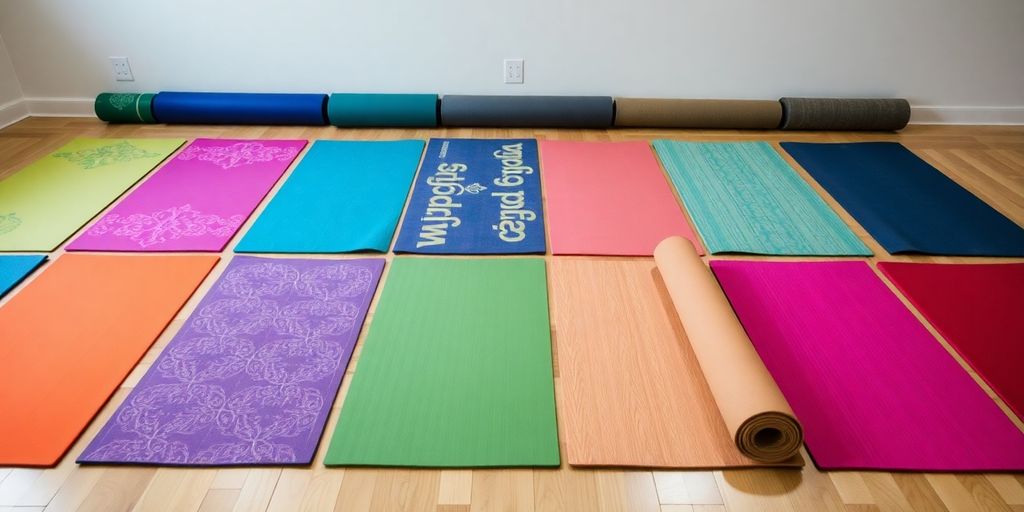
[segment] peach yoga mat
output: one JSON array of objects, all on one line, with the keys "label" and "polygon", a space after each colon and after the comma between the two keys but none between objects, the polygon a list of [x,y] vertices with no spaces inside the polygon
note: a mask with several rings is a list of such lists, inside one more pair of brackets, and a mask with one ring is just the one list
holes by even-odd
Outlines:
[{"label": "peach yoga mat", "polygon": [[625,466],[673,468],[713,468],[755,466],[803,466],[799,453],[803,430],[745,334],[721,290],[691,244],[676,236],[657,246],[654,259],[631,259],[555,257],[551,273],[552,318],[558,356],[559,416],[565,427],[565,453],[569,463],[578,466]]},{"label": "peach yoga mat", "polygon": [[586,142],[541,140],[540,145],[543,184],[547,200],[545,212],[548,219],[552,254],[560,255],[618,255],[651,256],[657,244],[667,237],[678,235],[691,240],[701,255],[703,249],[648,142]]},{"label": "peach yoga mat", "polygon": [[4,418],[0,423],[0,466],[51,466],[57,463],[94,416],[174,317],[219,259],[215,256],[126,256],[82,254],[64,254],[0,309],[0,409]]}]

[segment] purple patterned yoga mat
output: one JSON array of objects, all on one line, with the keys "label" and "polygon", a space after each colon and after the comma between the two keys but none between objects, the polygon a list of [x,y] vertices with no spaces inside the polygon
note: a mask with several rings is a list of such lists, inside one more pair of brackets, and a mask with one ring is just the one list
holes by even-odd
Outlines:
[{"label": "purple patterned yoga mat", "polygon": [[122,463],[201,466],[310,464],[384,266],[384,259],[284,259],[236,256],[143,378],[79,458],[78,463]]}]

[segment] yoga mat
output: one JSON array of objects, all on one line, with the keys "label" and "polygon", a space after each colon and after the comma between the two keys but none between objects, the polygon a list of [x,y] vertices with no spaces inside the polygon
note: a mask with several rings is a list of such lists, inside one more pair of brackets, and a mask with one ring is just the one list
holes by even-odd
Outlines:
[{"label": "yoga mat", "polygon": [[197,139],[66,247],[69,251],[221,251],[286,170],[305,145],[306,140],[259,140]]},{"label": "yoga mat", "polygon": [[387,252],[424,147],[423,141],[415,140],[393,141],[322,141],[316,141],[236,247],[235,252],[300,253],[332,253],[368,250]]},{"label": "yoga mat", "polygon": [[559,466],[544,260],[534,258],[498,259],[395,258],[324,461],[328,465],[417,466],[436,467]]},{"label": "yoga mat", "polygon": [[904,128],[910,120],[911,110],[908,100],[902,99],[861,99],[839,98],[799,98],[785,97],[780,99],[782,110],[781,130],[823,130],[846,131],[858,130],[871,131],[895,131]]},{"label": "yoga mat", "polygon": [[891,254],[914,253],[972,256],[1024,256],[1024,230],[900,144],[886,142],[826,144],[783,142],[782,146],[819,183]]},{"label": "yoga mat", "polygon": [[545,253],[544,226],[536,141],[532,139],[430,139],[394,249],[395,253],[475,254]]},{"label": "yoga mat", "polygon": [[327,111],[330,124],[341,127],[434,127],[438,125],[438,94],[374,94],[332,93],[328,102]]},{"label": "yoga mat", "polygon": [[681,235],[700,245],[648,144],[644,142],[584,142],[544,140],[540,142],[544,171],[543,176],[547,199],[552,254],[616,255],[650,256],[658,243],[668,236]]},{"label": "yoga mat", "polygon": [[919,264],[880,262],[877,267],[890,279],[951,345],[1019,417],[1024,418],[1024,379],[1021,375],[1021,369],[1024,365],[1024,263],[981,265],[959,264]]},{"label": "yoga mat", "polygon": [[941,471],[1008,471],[1024,469],[1024,435],[874,273],[865,262],[774,262],[712,261],[711,266],[757,350],[804,427],[805,443],[818,466],[824,469],[851,469]]},{"label": "yoga mat", "polygon": [[778,128],[781,120],[782,112],[781,104],[774,100],[738,100],[615,98],[615,127],[650,127],[716,129],[752,129],[773,130]]},{"label": "yoga mat", "polygon": [[46,255],[0,255],[0,299],[5,295],[30,274],[46,260]]},{"label": "yoga mat", "polygon": [[150,93],[100,93],[94,103],[94,110],[98,118],[109,123],[156,123],[152,110],[152,101],[156,94]]},{"label": "yoga mat", "polygon": [[605,128],[612,126],[614,115],[614,103],[612,97],[602,96],[494,96],[446,95],[441,98],[441,124],[445,126],[472,127],[530,127]]},{"label": "yoga mat", "polygon": [[[800,445],[799,427],[759,360],[749,354],[753,352],[728,304],[693,247],[674,237],[658,247],[657,264],[651,259],[554,257],[551,268],[552,323],[557,343],[560,393],[559,402],[567,461],[575,466],[625,466],[671,468],[721,468],[751,466],[803,466],[800,455],[791,456]],[[745,426],[756,426],[764,419],[779,432],[778,443],[759,443],[752,452]],[[743,452],[763,454],[773,463],[757,462]],[[761,436],[771,442],[770,430]]]},{"label": "yoga mat", "polygon": [[384,259],[323,260],[262,258],[241,256],[234,258],[188,320],[76,462],[83,463],[116,463],[203,466],[253,465],[291,465],[311,463],[384,265]]},{"label": "yoga mat", "polygon": [[326,108],[328,99],[327,94],[235,93],[192,92],[168,92],[164,91],[157,94],[152,103],[154,116],[160,123],[175,124],[209,124],[310,125],[319,126],[327,124]]},{"label": "yoga mat", "polygon": [[173,318],[218,260],[217,256],[127,256],[66,254],[60,257],[0,309],[0,406],[5,418],[0,423],[0,465],[54,466]]},{"label": "yoga mat", "polygon": [[78,138],[0,182],[0,251],[52,251],[82,226],[166,158],[185,142],[180,139],[94,139]]},{"label": "yoga mat", "polygon": [[798,174],[766,142],[703,143],[656,140],[654,146],[695,225],[711,253],[738,253],[780,255],[869,255],[873,254]]}]

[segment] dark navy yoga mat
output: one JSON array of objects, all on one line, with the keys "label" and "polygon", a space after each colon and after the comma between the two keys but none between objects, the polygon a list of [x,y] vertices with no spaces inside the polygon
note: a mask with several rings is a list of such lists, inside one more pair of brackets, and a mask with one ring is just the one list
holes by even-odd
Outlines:
[{"label": "dark navy yoga mat", "polygon": [[1024,230],[900,144],[887,142],[859,143],[798,143],[784,142],[780,145],[853,216],[889,253],[916,253],[955,256],[1024,256]]},{"label": "dark navy yoga mat", "polygon": [[172,124],[260,124],[283,125],[326,125],[327,94],[212,93],[206,92],[161,92],[154,97],[152,105],[153,113],[158,122]]},{"label": "dark navy yoga mat", "polygon": [[533,139],[431,139],[425,153],[395,247],[394,252],[442,254],[489,254],[542,253],[546,251],[539,176],[537,142]]}]

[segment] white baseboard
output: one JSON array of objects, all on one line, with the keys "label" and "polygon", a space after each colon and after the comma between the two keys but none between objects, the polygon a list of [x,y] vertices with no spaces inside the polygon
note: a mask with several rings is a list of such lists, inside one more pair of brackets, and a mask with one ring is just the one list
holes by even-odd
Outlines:
[{"label": "white baseboard", "polygon": [[[943,106],[912,106],[911,124],[987,125],[1024,125],[1024,106],[999,107]],[[94,98],[48,98],[30,97],[0,105],[0,127],[7,126],[29,116],[52,117],[94,117]]]}]

